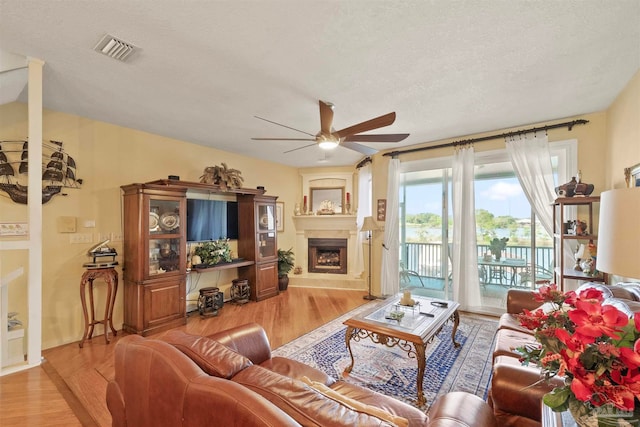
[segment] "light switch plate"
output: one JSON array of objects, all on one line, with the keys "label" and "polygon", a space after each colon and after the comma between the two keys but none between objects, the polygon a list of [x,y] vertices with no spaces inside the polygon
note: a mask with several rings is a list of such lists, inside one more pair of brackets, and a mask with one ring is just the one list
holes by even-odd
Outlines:
[{"label": "light switch plate", "polygon": [[70,216],[60,216],[57,220],[57,231],[60,233],[75,233],[77,228],[76,223],[76,217]]}]

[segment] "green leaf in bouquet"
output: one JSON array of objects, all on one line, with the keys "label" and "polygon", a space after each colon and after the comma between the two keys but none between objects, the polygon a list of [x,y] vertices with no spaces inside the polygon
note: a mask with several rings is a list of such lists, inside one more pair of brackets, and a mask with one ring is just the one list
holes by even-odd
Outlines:
[{"label": "green leaf in bouquet", "polygon": [[543,402],[554,411],[559,412],[566,410],[568,406],[568,400],[571,393],[570,388],[566,386],[561,387],[557,387],[553,390],[543,396]]}]

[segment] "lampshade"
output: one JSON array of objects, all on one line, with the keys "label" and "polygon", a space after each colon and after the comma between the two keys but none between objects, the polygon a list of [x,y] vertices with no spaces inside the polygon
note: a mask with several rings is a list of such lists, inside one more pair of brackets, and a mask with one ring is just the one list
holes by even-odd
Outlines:
[{"label": "lampshade", "polygon": [[363,227],[362,225],[361,231],[373,231],[378,230],[378,227],[374,220],[372,216],[369,216],[364,218]]},{"label": "lampshade", "polygon": [[601,194],[599,218],[598,243],[598,249],[596,265],[597,270],[627,278],[640,279],[640,187],[606,191]]}]

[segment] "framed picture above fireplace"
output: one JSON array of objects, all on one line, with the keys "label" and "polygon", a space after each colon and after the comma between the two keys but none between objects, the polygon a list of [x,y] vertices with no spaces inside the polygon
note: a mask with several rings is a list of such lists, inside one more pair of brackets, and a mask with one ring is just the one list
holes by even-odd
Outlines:
[{"label": "framed picture above fireplace", "polygon": [[345,189],[344,187],[310,187],[310,205],[312,213],[329,214],[343,214],[343,208]]}]

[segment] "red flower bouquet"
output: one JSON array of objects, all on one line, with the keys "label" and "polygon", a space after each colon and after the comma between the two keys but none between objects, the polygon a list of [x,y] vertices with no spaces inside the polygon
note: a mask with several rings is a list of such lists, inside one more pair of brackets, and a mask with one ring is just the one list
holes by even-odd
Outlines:
[{"label": "red flower bouquet", "polygon": [[574,414],[577,409],[585,413],[596,413],[600,423],[605,413],[610,417],[631,419],[640,397],[640,313],[636,313],[631,319],[616,307],[605,302],[602,292],[598,289],[588,288],[579,292],[570,291],[563,294],[555,285],[542,286],[536,293],[536,299],[544,304],[534,312],[526,310],[519,316],[521,324],[534,332],[539,345],[517,348],[523,364],[535,363],[539,366],[546,380],[557,375],[565,378],[565,385],[554,389],[543,397],[544,403],[555,411],[571,410]]}]

